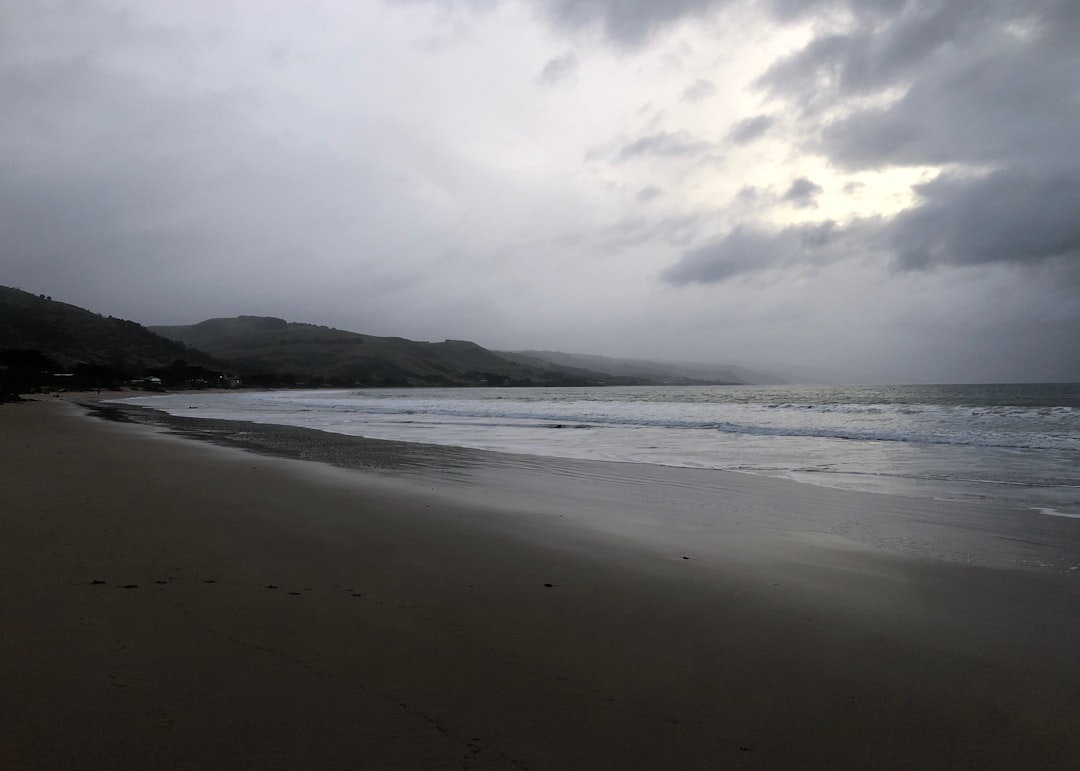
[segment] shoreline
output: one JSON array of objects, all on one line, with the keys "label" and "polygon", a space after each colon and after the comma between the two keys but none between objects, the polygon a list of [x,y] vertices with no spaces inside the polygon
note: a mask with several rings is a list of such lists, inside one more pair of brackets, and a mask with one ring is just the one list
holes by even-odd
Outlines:
[{"label": "shoreline", "polygon": [[726,390],[656,388],[615,390],[609,398],[602,389],[532,389],[518,397],[501,389],[443,389],[430,397],[401,389],[384,395],[361,391],[276,391],[229,395],[176,394],[135,398],[134,402],[173,413],[293,425],[394,440],[464,446],[515,454],[735,471],[782,478],[827,488],[974,503],[994,503],[1030,512],[1080,515],[1076,473],[1077,449],[1067,418],[1076,405],[1059,409],[1035,409],[1039,404],[1072,405],[1075,395],[1037,388],[1012,398],[1027,408],[989,402],[990,394],[975,387],[958,387],[968,405],[935,390],[919,395],[894,386],[878,391],[793,388],[770,395],[754,387],[738,398],[725,396]]},{"label": "shoreline", "polygon": [[[6,626],[0,663],[0,766],[7,768],[661,768],[1069,768],[1080,753],[1079,586],[1067,576],[965,566],[868,548],[843,537],[755,527],[677,533],[671,540],[652,540],[663,519],[619,531],[601,511],[555,512],[571,484],[549,470],[471,468],[445,485],[425,470],[379,475],[224,448],[139,427],[88,419],[78,408],[57,400],[0,407],[0,455],[5,473],[0,561],[0,601]],[[719,507],[754,498],[763,509],[807,505],[772,486],[729,483]],[[514,505],[496,482],[502,475],[548,485],[552,507]],[[678,484],[656,487],[657,503],[678,506]],[[601,498],[628,482],[614,478],[595,490]],[[594,499],[597,511],[620,503]]]},{"label": "shoreline", "polygon": [[482,505],[494,497],[503,508],[537,510],[560,516],[572,511],[577,524],[646,541],[670,540],[673,533],[692,533],[698,540],[741,532],[799,530],[834,535],[898,554],[987,567],[1080,576],[1080,528],[1073,517],[1048,515],[1047,511],[998,502],[964,501],[837,488],[771,475],[615,461],[570,459],[362,437],[288,425],[177,415],[150,407],[96,399],[79,399],[74,402],[103,418],[147,424],[192,439],[262,454],[376,473],[433,488],[462,502]]}]

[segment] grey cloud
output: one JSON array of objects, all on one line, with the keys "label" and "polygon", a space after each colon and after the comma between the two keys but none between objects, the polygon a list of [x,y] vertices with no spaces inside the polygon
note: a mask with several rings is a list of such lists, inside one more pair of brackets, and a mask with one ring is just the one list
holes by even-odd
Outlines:
[{"label": "grey cloud", "polygon": [[705,79],[698,79],[684,90],[681,99],[684,102],[698,102],[706,99],[716,93],[717,87],[712,81]]},{"label": "grey cloud", "polygon": [[822,131],[819,148],[847,168],[865,168],[885,165],[966,163],[985,165],[1017,163],[1054,166],[1078,162],[1075,151],[1075,126],[1080,124],[1080,100],[1065,96],[1074,92],[1080,79],[1080,47],[1072,53],[1031,46],[993,54],[981,59],[958,61],[916,82],[901,99],[885,109],[860,111]]},{"label": "grey cloud", "polygon": [[721,283],[738,276],[778,268],[804,267],[834,261],[846,235],[830,221],[818,224],[790,226],[779,231],[753,227],[737,227],[727,234],[687,251],[676,264],[664,271],[661,276],[664,281],[676,285]]},{"label": "grey cloud", "polygon": [[[853,21],[839,33],[826,25],[803,49],[769,67],[758,86],[788,105],[794,130],[802,132],[804,151],[822,155],[835,166],[851,171],[906,166],[938,166],[953,170],[918,188],[916,204],[892,218],[878,221],[873,228],[882,257],[895,266],[909,270],[1008,263],[1023,265],[1054,263],[1064,280],[1075,281],[1077,272],[1066,267],[1080,256],[1080,158],[1075,129],[1080,123],[1080,77],[1080,6],[1069,0],[910,0],[893,4],[841,2],[774,3],[775,12],[798,15],[800,8],[845,10]],[[822,122],[822,112],[833,111],[841,117]]]},{"label": "grey cloud", "polygon": [[747,144],[763,136],[776,121],[770,116],[762,114],[740,121],[734,125],[728,135],[730,140],[740,145]]},{"label": "grey cloud", "polygon": [[1049,4],[1041,20],[1044,35],[1048,42],[1054,45],[1075,46],[1076,41],[1080,36],[1080,6],[1069,0],[1061,0],[1058,2]]},{"label": "grey cloud", "polygon": [[622,47],[638,47],[657,33],[684,19],[707,13],[721,6],[730,0],[667,0],[660,2],[653,0],[538,0],[537,4],[559,28],[574,32],[584,29],[599,28],[606,39]]},{"label": "grey cloud", "polygon": [[662,189],[654,185],[649,185],[640,189],[635,196],[637,200],[642,203],[648,203],[662,196],[664,193]]},{"label": "grey cloud", "polygon": [[900,10],[906,0],[767,0],[764,4],[770,14],[778,20],[787,22],[800,20],[821,13],[831,13],[840,10],[846,10],[855,5],[863,15],[874,14],[880,16],[889,16]]},{"label": "grey cloud", "polygon": [[[596,335],[597,345],[641,346],[650,334],[659,350],[676,338],[707,356],[730,344],[826,359],[853,340],[891,363],[902,359],[889,343],[910,334],[910,361],[893,370],[910,375],[934,338],[944,374],[973,371],[951,364],[972,342],[968,329],[987,335],[978,355],[1000,378],[1032,375],[1000,352],[1028,341],[1042,348],[1042,373],[1075,377],[1080,317],[1080,161],[1074,134],[1080,122],[1080,5],[1074,0],[765,0],[775,19],[805,21],[811,44],[768,70],[759,83],[768,113],[702,134],[679,132],[681,111],[628,115],[627,134],[597,154],[626,168],[516,170],[497,153],[527,151],[512,130],[553,103],[535,88],[499,103],[520,76],[546,85],[574,75],[572,52],[544,62],[516,52],[502,37],[550,47],[550,29],[565,33],[549,54],[595,41],[626,50],[729,5],[732,1],[522,0],[549,29],[531,30],[529,15],[488,13],[506,0],[419,0],[450,10],[395,16],[389,29],[341,30],[350,4],[333,3],[310,15],[285,2],[220,16],[191,3],[0,2],[0,281],[147,322],[182,323],[213,315],[263,313],[409,337],[502,335],[502,345],[560,347],[549,330],[561,327],[572,342],[586,329],[623,329],[622,337]],[[950,172],[920,187],[913,207],[891,217],[780,228],[752,224],[757,211],[779,204],[786,188],[744,188],[724,210],[699,210],[667,174],[775,132],[777,140],[800,142],[776,162],[803,154],[847,171],[939,164]],[[638,273],[664,254],[674,254],[662,279],[672,285],[746,280],[747,285],[715,293],[726,324],[710,324],[699,305],[642,285]],[[634,70],[651,54],[611,57],[601,70],[624,106],[662,97],[635,91]],[[566,113],[556,113],[542,151],[598,139]],[[810,295],[784,278],[835,264]],[[518,67],[505,82],[459,91],[494,67]],[[788,312],[770,335],[734,321]],[[423,48],[427,28],[463,43],[455,49]],[[891,303],[890,327],[866,331],[861,323]],[[525,255],[543,252],[544,276],[568,274],[546,287]],[[477,47],[452,34],[465,25],[477,13]],[[602,287],[583,290],[610,265],[620,274]],[[817,342],[787,333],[795,325],[816,326]],[[613,320],[640,320],[640,337]],[[571,246],[548,239],[566,231],[578,240]],[[843,303],[823,279],[843,281]],[[693,77],[675,81],[675,100]],[[490,118],[491,134],[471,130]],[[680,77],[669,61],[664,77]],[[797,307],[810,296],[817,309]]]},{"label": "grey cloud", "polygon": [[572,51],[568,51],[548,61],[539,74],[537,80],[543,85],[555,85],[568,80],[572,78],[578,69],[579,63],[577,55]]},{"label": "grey cloud", "polygon": [[877,254],[898,270],[928,271],[944,267],[962,267],[995,264],[1054,267],[1062,281],[1080,286],[1080,178],[1075,170],[1039,177],[1018,171],[999,171],[980,178],[942,177],[918,187],[919,203],[894,217],[857,220],[841,228],[832,222],[794,226],[779,230],[743,226],[688,252],[662,276],[670,284],[722,283],[741,274],[804,264],[808,261],[819,264]]},{"label": "grey cloud", "polygon": [[978,179],[943,177],[918,187],[923,203],[902,213],[884,227],[888,245],[898,265],[907,269],[924,269],[940,265],[972,265],[1009,262],[1031,264],[1057,260],[1080,260],[1080,172],[1073,170],[1042,176],[1011,170],[997,172]]},{"label": "grey cloud", "polygon": [[712,147],[711,143],[697,138],[688,132],[682,130],[674,132],[660,132],[641,137],[620,147],[617,155],[618,159],[623,161],[650,156],[665,158],[676,158],[697,157],[710,151]]},{"label": "grey cloud", "polygon": [[796,178],[782,197],[782,200],[792,204],[798,208],[805,208],[814,205],[816,196],[822,192],[821,186],[806,178]]},{"label": "grey cloud", "polygon": [[760,193],[759,189],[753,186],[745,185],[740,188],[735,197],[737,201],[746,204],[753,203],[758,200]]},{"label": "grey cloud", "polygon": [[887,16],[871,5],[849,4],[857,23],[845,33],[822,32],[797,53],[770,66],[757,85],[814,118],[821,109],[847,106],[846,100],[898,90],[902,98],[884,109],[854,105],[852,116],[826,127],[821,148],[852,165],[934,162],[979,161],[1045,141],[1047,132],[1058,146],[1080,107],[1076,100],[1061,97],[1074,91],[1080,59],[1074,37],[1061,35],[1062,28],[1080,31],[1079,13],[1065,0],[1022,2],[1015,0],[913,0],[893,4],[893,13]]},{"label": "grey cloud", "polygon": [[814,105],[837,94],[860,94],[911,78],[916,74],[917,68],[931,58],[947,58],[993,29],[1026,16],[1029,10],[1025,4],[1003,0],[911,0],[887,4],[843,3],[856,21],[852,30],[838,33],[823,32],[798,52],[773,64],[760,79],[759,84],[774,93],[797,99],[804,106]]}]

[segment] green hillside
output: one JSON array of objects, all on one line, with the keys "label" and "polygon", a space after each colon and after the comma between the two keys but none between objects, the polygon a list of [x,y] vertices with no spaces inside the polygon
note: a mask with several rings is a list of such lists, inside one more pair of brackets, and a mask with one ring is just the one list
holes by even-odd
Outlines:
[{"label": "green hillside", "polygon": [[[12,288],[0,287],[0,366],[5,394],[66,385],[82,387],[114,386],[133,378],[152,376],[168,387],[203,387],[217,383],[223,371],[240,376],[242,383],[253,386],[312,385],[435,386],[517,385],[574,386],[648,383],[649,379],[608,373],[531,358],[512,359],[467,341],[419,342],[396,337],[377,337],[312,324],[292,323],[279,318],[247,316],[212,319],[188,326],[143,327],[135,322],[104,316],[79,307]],[[58,379],[56,373],[67,373],[73,380]]]},{"label": "green hillside", "polygon": [[379,337],[269,317],[242,316],[207,320],[194,325],[150,327],[154,332],[207,352],[243,375],[291,374],[303,380],[341,384],[390,385],[589,385],[632,382],[627,379],[540,362],[533,364],[513,361],[471,342],[451,340],[436,343],[415,341],[394,337]]}]

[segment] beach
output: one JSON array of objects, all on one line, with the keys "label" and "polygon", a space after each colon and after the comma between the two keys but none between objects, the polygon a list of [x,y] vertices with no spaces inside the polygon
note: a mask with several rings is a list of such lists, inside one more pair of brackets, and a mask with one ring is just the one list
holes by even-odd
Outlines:
[{"label": "beach", "polygon": [[[858,539],[818,530],[789,515],[712,529],[664,529],[664,519],[622,521],[619,497],[539,471],[529,475],[531,488],[515,496],[500,486],[510,475],[476,454],[467,484],[436,464],[452,465],[457,455],[403,456],[404,473],[336,466],[201,442],[150,426],[98,420],[68,400],[38,396],[34,402],[0,406],[0,769],[343,768],[581,769],[602,768],[1075,768],[1080,743],[1080,571],[1043,572],[970,564],[882,548],[882,538]],[[903,508],[896,499],[720,473],[714,506],[780,512],[849,510],[845,517],[873,519],[875,506]],[[654,510],[681,489],[670,474],[651,486]]]}]

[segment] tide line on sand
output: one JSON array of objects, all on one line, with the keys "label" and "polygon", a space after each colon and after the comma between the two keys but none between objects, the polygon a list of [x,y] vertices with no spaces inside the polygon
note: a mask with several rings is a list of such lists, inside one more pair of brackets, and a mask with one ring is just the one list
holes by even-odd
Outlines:
[{"label": "tide line on sand", "polygon": [[1080,514],[1069,513],[1060,511],[1051,507],[1033,507],[1034,510],[1048,516],[1060,517],[1065,518],[1080,519]]}]

